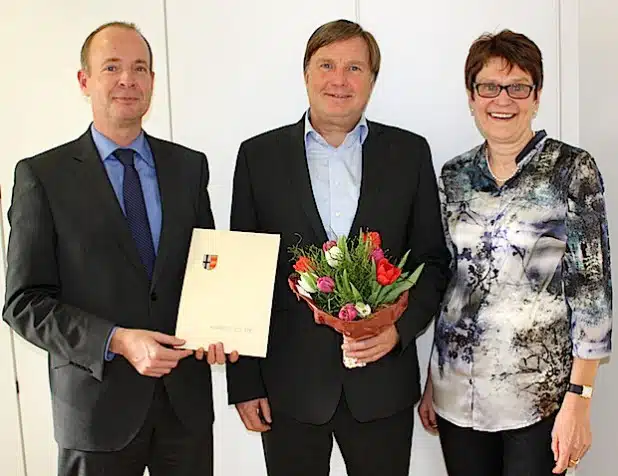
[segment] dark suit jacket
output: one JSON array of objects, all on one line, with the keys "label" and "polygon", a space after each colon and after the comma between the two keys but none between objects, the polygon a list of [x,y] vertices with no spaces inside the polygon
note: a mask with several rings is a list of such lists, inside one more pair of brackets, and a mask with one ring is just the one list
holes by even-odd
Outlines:
[{"label": "dark suit jacket", "polygon": [[419,373],[415,340],[437,311],[447,281],[450,256],[444,242],[437,188],[429,147],[425,139],[407,131],[371,122],[363,148],[362,183],[358,208],[350,233],[357,236],[360,228],[381,232],[383,245],[391,256],[399,259],[407,249],[411,249],[407,268],[412,269],[423,262],[427,265],[411,295],[409,308],[396,324],[401,342],[391,353],[366,367],[348,370],[342,365],[341,336],[328,327],[316,325],[306,304],[297,300],[288,287],[287,278],[293,271],[288,248],[302,238],[303,244],[321,245],[327,238],[313,197],[304,146],[304,120],[298,123],[262,134],[243,143],[240,148],[235,172],[231,218],[231,227],[236,230],[280,233],[282,238],[277,271],[267,357],[263,359],[244,358],[227,369],[229,402],[234,403],[267,396],[274,412],[282,412],[301,421],[319,424],[328,421],[335,411],[343,388],[351,413],[362,422],[391,415],[414,404],[420,396]]},{"label": "dark suit jacket", "polygon": [[[11,229],[8,251],[8,272],[3,319],[21,336],[49,353],[49,372],[56,439],[61,447],[85,450],[116,450],[126,445],[141,427],[152,400],[156,379],[142,376],[120,355],[109,362],[103,361],[106,340],[113,326],[148,329],[174,334],[179,301],[191,234],[194,227],[214,228],[207,188],[209,174],[205,155],[147,135],[155,161],[162,206],[162,229],[152,282],[148,279],[125,219],[90,134],[86,133],[76,140],[18,163],[16,167],[12,203],[9,213]],[[210,431],[213,417],[210,367],[189,356],[163,380],[172,404],[181,420],[188,428],[198,431]]]}]

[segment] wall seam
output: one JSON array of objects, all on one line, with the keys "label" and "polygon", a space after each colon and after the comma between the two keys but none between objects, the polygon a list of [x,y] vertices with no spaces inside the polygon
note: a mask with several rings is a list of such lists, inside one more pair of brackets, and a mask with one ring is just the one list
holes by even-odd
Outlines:
[{"label": "wall seam", "polygon": [[169,38],[167,7],[167,0],[162,0],[163,6],[164,33],[165,43],[165,58],[166,60],[165,65],[167,77],[167,88],[168,110],[169,132],[169,139],[172,143],[174,139],[173,121],[172,104],[171,81],[171,76]]}]

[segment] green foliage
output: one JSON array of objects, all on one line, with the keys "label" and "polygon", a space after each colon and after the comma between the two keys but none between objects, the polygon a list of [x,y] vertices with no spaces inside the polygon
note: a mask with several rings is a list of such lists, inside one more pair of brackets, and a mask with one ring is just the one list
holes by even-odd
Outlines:
[{"label": "green foliage", "polygon": [[[335,284],[335,290],[331,293],[318,292],[312,293],[312,298],[317,306],[328,313],[336,316],[341,308],[348,303],[357,304],[363,303],[369,305],[373,312],[381,307],[395,302],[400,295],[415,284],[423,269],[422,264],[411,274],[404,271],[394,283],[383,287],[377,280],[377,267],[375,262],[371,257],[374,248],[370,240],[364,238],[365,233],[361,232],[358,237],[351,239],[344,237],[338,239],[336,245],[337,249],[324,252],[322,248],[312,245],[304,247],[292,246],[289,250],[294,262],[304,256],[311,260],[312,268],[311,275],[310,282],[317,282],[319,277],[331,277]],[[397,265],[402,271],[409,255],[409,250],[401,259]],[[333,260],[333,256],[339,255],[340,260]]]}]

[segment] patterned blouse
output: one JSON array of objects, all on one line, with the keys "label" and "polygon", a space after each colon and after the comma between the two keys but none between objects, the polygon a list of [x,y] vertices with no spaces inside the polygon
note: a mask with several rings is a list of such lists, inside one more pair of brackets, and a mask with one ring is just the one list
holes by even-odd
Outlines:
[{"label": "patterned blouse", "polygon": [[499,188],[487,167],[485,143],[443,165],[440,186],[444,226],[453,259],[453,277],[447,290],[436,325],[431,365],[435,409],[440,416],[459,426],[488,431],[508,430],[528,426],[558,410],[569,382],[573,356],[585,359],[599,359],[609,355],[611,347],[611,299],[610,258],[602,179],[593,158],[585,151],[550,138],[541,130],[519,156],[517,172]]}]

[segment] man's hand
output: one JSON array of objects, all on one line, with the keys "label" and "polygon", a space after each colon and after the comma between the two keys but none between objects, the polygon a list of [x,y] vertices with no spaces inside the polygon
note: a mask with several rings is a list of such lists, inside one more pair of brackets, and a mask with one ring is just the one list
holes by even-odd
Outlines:
[{"label": "man's hand", "polygon": [[[226,364],[226,357],[225,350],[223,344],[220,342],[216,344],[210,344],[207,352],[205,352],[204,348],[199,348],[195,353],[195,358],[198,360],[203,360],[205,353],[206,355],[207,361],[210,365],[217,364]],[[229,355],[227,359],[230,363],[234,363],[238,360],[239,356],[238,351],[232,351]]]},{"label": "man's hand", "polygon": [[236,404],[236,407],[242,421],[247,429],[251,431],[262,432],[270,430],[270,425],[272,422],[270,407],[267,398],[261,398]]},{"label": "man's hand", "polygon": [[163,346],[178,346],[183,345],[185,341],[169,335],[158,332],[145,330],[117,328],[112,337],[109,348],[111,352],[122,355],[141,375],[158,378],[170,373],[177,365],[178,361],[192,354],[193,350],[181,350],[171,349]]},{"label": "man's hand", "polygon": [[355,359],[360,363],[370,363],[378,360],[391,351],[399,341],[399,335],[394,323],[384,329],[381,333],[375,336],[361,340],[356,340],[347,338],[342,347],[346,356]]}]

